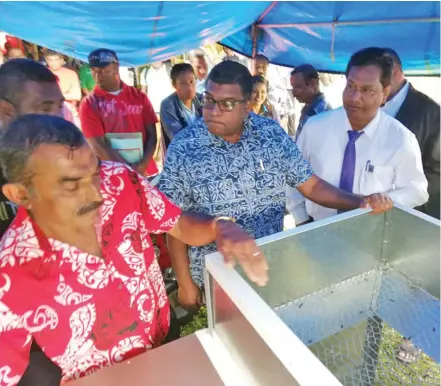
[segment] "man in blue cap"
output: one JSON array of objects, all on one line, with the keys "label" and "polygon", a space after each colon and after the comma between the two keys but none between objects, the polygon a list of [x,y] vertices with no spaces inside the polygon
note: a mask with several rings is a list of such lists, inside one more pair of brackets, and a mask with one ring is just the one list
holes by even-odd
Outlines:
[{"label": "man in blue cap", "polygon": [[[119,61],[115,52],[108,49],[97,49],[89,55],[89,64],[94,78],[97,83],[95,88],[88,97],[84,99],[80,107],[80,116],[83,133],[100,159],[129,163],[142,175],[151,176],[156,175],[158,171],[156,164],[152,158],[157,144],[156,125],[158,120],[151,103],[146,94],[141,91],[122,82],[119,73]],[[129,146],[115,146],[115,142],[128,144],[127,137],[131,137]],[[115,150],[122,147],[124,152]],[[132,139],[137,137],[138,143]]]}]

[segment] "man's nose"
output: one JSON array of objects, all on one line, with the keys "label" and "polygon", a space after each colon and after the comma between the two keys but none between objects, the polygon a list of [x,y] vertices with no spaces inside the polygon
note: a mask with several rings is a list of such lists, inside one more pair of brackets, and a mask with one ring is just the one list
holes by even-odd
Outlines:
[{"label": "man's nose", "polygon": [[355,89],[352,93],[352,101],[360,101],[362,98],[362,94],[360,90],[359,89]]},{"label": "man's nose", "polygon": [[210,111],[213,116],[219,116],[223,114],[222,110],[220,108],[218,103],[216,103],[212,109]]},{"label": "man's nose", "polygon": [[96,176],[95,176],[92,181],[91,187],[89,190],[87,199],[91,202],[96,201],[94,202],[99,202],[103,200],[103,197],[101,191],[101,182],[100,177]]}]

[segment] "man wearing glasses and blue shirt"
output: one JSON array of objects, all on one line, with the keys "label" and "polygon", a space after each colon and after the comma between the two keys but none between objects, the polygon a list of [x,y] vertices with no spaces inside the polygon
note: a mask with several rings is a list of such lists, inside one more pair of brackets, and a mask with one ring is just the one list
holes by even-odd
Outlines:
[{"label": "man wearing glasses and blue shirt", "polygon": [[[277,122],[251,113],[250,98],[253,87],[252,76],[246,67],[234,61],[224,61],[214,67],[207,78],[206,91],[203,97],[203,118],[177,134],[169,148],[164,170],[160,176],[157,186],[168,198],[183,209],[219,216],[225,221],[235,221],[256,239],[282,231],[285,209],[287,185],[295,187],[305,196],[323,206],[344,210],[370,206],[378,214],[391,208],[393,202],[387,197],[378,193],[364,197],[354,195],[334,187],[317,177],[309,164],[303,157],[294,142]],[[215,244],[189,248],[178,240],[168,236],[168,244],[173,266],[179,286],[179,302],[188,309],[197,308],[202,302],[201,292],[205,255],[216,251]]]},{"label": "man wearing glasses and blue shirt", "polygon": [[[421,152],[415,135],[395,119],[380,110],[390,94],[393,60],[384,49],[372,47],[361,50],[352,56],[346,70],[347,83],[343,95],[343,107],[335,110],[324,112],[308,119],[297,141],[297,145],[302,153],[316,171],[318,176],[331,184],[351,193],[366,195],[376,192],[387,194],[394,202],[412,208],[422,205],[428,200],[427,181],[423,171]],[[337,214],[337,211],[313,201],[299,189],[289,187],[288,192],[287,207],[294,217],[297,225],[313,220],[318,220]]]}]

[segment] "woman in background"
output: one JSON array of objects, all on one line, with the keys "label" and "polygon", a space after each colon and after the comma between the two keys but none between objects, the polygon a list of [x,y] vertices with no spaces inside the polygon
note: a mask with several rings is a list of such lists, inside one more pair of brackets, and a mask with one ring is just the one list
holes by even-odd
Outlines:
[{"label": "woman in background", "polygon": [[253,91],[251,97],[251,101],[252,111],[257,114],[265,117],[270,118],[278,122],[281,121],[276,111],[272,105],[267,99],[268,91],[268,82],[265,77],[258,75],[253,77]]}]

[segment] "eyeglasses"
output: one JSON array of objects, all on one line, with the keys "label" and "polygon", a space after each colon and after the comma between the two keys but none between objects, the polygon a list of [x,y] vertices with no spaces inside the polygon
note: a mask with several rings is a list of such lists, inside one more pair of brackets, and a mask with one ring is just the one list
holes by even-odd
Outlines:
[{"label": "eyeglasses", "polygon": [[243,100],[227,99],[218,101],[214,100],[209,94],[205,93],[204,92],[203,97],[201,103],[203,108],[211,110],[211,109],[215,108],[216,104],[218,105],[220,110],[224,112],[231,112],[235,107],[238,103],[244,103],[247,101]]}]

